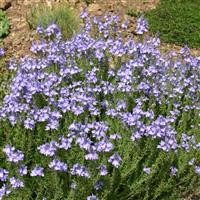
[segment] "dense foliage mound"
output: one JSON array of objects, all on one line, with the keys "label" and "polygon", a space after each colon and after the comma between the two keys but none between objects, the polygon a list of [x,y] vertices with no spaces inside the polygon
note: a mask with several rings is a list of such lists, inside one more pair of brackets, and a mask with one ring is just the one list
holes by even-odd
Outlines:
[{"label": "dense foliage mound", "polygon": [[171,53],[162,56],[158,49],[160,42],[159,38],[151,38],[141,35],[148,30],[148,25],[143,17],[139,18],[136,31],[141,37],[138,43],[132,37],[124,39],[122,36],[128,25],[127,22],[120,24],[117,16],[106,16],[101,20],[95,17],[91,20],[85,12],[81,16],[85,23],[82,31],[69,40],[63,41],[58,27],[54,23],[46,28],[38,27],[37,31],[42,40],[34,43],[31,48],[34,57],[25,56],[18,61],[10,63],[9,68],[15,71],[15,75],[11,83],[9,94],[5,96],[0,111],[1,124],[0,135],[0,158],[1,162],[0,175],[0,198],[12,200],[20,199],[75,200],[105,200],[127,200],[138,199],[159,200],[179,199],[185,195],[195,194],[200,186],[200,137],[199,126],[200,118],[199,114],[200,68],[200,59],[190,55],[189,49],[186,47],[181,50],[181,57]]},{"label": "dense foliage mound", "polygon": [[145,14],[149,20],[150,26],[150,30],[155,33],[159,31],[162,41],[180,45],[184,45],[186,44],[191,47],[200,48],[200,19],[199,4],[200,6],[199,0],[161,0],[155,9],[150,11]]},{"label": "dense foliage mound", "polygon": [[54,23],[58,25],[62,32],[62,36],[65,40],[66,39],[70,38],[76,32],[77,32],[80,26],[80,21],[75,12],[66,4],[61,3],[63,4],[55,5],[51,8],[43,4],[41,4],[38,6],[32,7],[31,11],[28,13],[27,17],[27,21],[31,29],[36,29],[38,25],[44,27],[42,28],[47,28],[49,24]]}]

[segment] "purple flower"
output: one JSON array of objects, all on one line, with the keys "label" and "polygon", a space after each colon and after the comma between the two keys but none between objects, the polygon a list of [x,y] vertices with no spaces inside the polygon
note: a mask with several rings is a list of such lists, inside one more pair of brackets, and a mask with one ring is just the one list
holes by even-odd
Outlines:
[{"label": "purple flower", "polygon": [[192,166],[192,164],[193,166],[195,162],[195,158],[192,158],[188,163],[188,165]]},{"label": "purple flower", "polygon": [[77,163],[76,165],[75,163],[71,169],[71,174],[73,175],[77,175],[83,177],[90,178],[90,175],[88,171],[85,166],[83,166]]},{"label": "purple flower", "polygon": [[108,162],[112,164],[114,167],[118,168],[120,165],[120,163],[122,160],[118,153],[114,153],[108,160]]},{"label": "purple flower", "polygon": [[3,147],[3,152],[6,154],[7,158],[7,159],[9,162],[18,163],[18,162],[23,160],[24,158],[24,154],[21,152],[23,151],[17,150],[13,147],[10,145],[6,145],[4,149]]},{"label": "purple flower", "polygon": [[175,150],[177,147],[178,146],[175,138],[165,138],[164,142],[162,139],[160,142],[160,143],[157,148],[161,149],[168,152],[169,151],[173,149]]},{"label": "purple flower", "polygon": [[141,139],[144,134],[144,132],[142,131],[136,131],[136,132],[132,134],[131,139],[132,141],[136,141],[140,139]]},{"label": "purple flower", "polygon": [[98,80],[96,76],[96,72],[100,70],[96,68],[94,68],[86,74],[86,81],[88,81],[88,83],[93,83],[94,85],[97,81]]},{"label": "purple flower", "polygon": [[54,24],[49,25],[45,31],[45,33],[48,37],[49,36],[55,35],[57,39],[58,37],[58,40],[61,36],[61,32],[59,28],[56,24],[52,23]]},{"label": "purple flower", "polygon": [[74,182],[72,182],[72,184],[70,186],[71,189],[75,190],[77,188],[77,184]]},{"label": "purple flower", "polygon": [[10,180],[11,187],[15,189],[24,187],[24,183],[20,180],[14,177],[12,177],[8,180]]},{"label": "purple flower", "polygon": [[83,20],[84,19],[88,17],[88,12],[84,11],[83,11],[80,16]]},{"label": "purple flower", "polygon": [[101,190],[104,184],[103,181],[99,180],[95,183],[94,187],[96,191],[97,190]]},{"label": "purple flower", "polygon": [[179,170],[175,167],[173,166],[171,167],[170,168],[170,172],[171,176],[176,176],[176,175],[178,171]]},{"label": "purple flower", "polygon": [[97,144],[97,151],[100,152],[109,152],[113,149],[113,145],[109,140],[105,139],[101,141]]},{"label": "purple flower", "polygon": [[108,173],[106,165],[101,165],[97,168],[100,170],[100,175],[103,176],[107,175]]},{"label": "purple flower", "polygon": [[117,103],[117,111],[124,110],[125,110],[127,106],[125,101],[121,100],[120,99]]},{"label": "purple flower", "polygon": [[200,175],[200,166],[195,166],[195,173],[199,175]]},{"label": "purple flower", "polygon": [[50,157],[54,156],[57,149],[57,146],[60,146],[54,141],[49,142],[51,143],[47,143],[42,145],[38,147],[38,149],[40,152],[42,154],[46,156],[50,156]]},{"label": "purple flower", "polygon": [[190,137],[184,133],[183,132],[181,140],[181,144],[182,148],[188,152],[189,152],[190,146],[189,145],[189,141]]},{"label": "purple flower", "polygon": [[18,171],[21,177],[22,176],[27,175],[28,171],[27,170],[27,166],[23,165],[21,165],[18,170]]},{"label": "purple flower", "polygon": [[0,57],[4,56],[5,53],[3,48],[0,48]]},{"label": "purple flower", "polygon": [[150,174],[151,172],[151,168],[145,167],[144,166],[143,170],[146,174]]},{"label": "purple flower", "polygon": [[83,137],[79,137],[76,139],[76,143],[78,143],[81,149],[82,148],[86,150],[90,150],[91,148],[92,141],[87,138]]},{"label": "purple flower", "polygon": [[11,70],[15,70],[13,71],[17,70],[17,64],[15,59],[11,59],[8,64],[8,69]]},{"label": "purple flower", "polygon": [[127,21],[123,22],[121,26],[123,29],[127,29],[129,24],[129,23],[128,19]]},{"label": "purple flower", "polygon": [[73,139],[71,138],[66,138],[63,136],[62,135],[59,139],[60,143],[58,144],[58,148],[61,148],[67,150],[70,148],[71,148],[71,146]]},{"label": "purple flower", "polygon": [[25,121],[24,119],[24,127],[27,129],[33,130],[33,129],[35,126],[35,121],[29,118],[28,117]]},{"label": "purple flower", "polygon": [[85,155],[85,159],[88,160],[97,160],[98,159],[98,155],[94,150],[90,150],[92,151],[89,151],[89,153]]},{"label": "purple flower", "polygon": [[44,28],[41,26],[37,26],[36,31],[38,34],[43,34],[44,32]]},{"label": "purple flower", "polygon": [[11,193],[11,192],[5,184],[3,184],[3,185],[0,189],[0,200],[2,200],[3,197]]},{"label": "purple flower", "polygon": [[51,162],[50,163],[48,166],[50,166],[48,167],[56,171],[60,171],[63,172],[67,171],[67,164],[65,164],[65,163],[58,160],[59,159],[55,159]]},{"label": "purple flower", "polygon": [[87,200],[98,200],[98,199],[95,195],[91,194],[93,195],[87,197]]},{"label": "purple flower", "polygon": [[57,130],[59,126],[59,121],[56,119],[49,119],[47,124],[45,128],[46,131],[51,130]]},{"label": "purple flower", "polygon": [[111,136],[110,134],[110,139],[115,140],[121,139],[122,138],[121,135],[117,134],[112,134]]},{"label": "purple flower", "polygon": [[148,31],[148,24],[147,20],[143,17],[145,16],[141,16],[141,17],[137,19],[136,33],[140,35],[140,34],[144,34],[143,33]]},{"label": "purple flower", "polygon": [[187,45],[185,46],[182,48],[181,47],[180,54],[185,57],[186,57],[190,56],[190,50]]},{"label": "purple flower", "polygon": [[44,168],[39,166],[35,166],[37,167],[33,168],[30,174],[30,176],[44,176]]},{"label": "purple flower", "polygon": [[9,173],[6,169],[0,168],[0,180],[4,182],[5,181],[6,181]]}]

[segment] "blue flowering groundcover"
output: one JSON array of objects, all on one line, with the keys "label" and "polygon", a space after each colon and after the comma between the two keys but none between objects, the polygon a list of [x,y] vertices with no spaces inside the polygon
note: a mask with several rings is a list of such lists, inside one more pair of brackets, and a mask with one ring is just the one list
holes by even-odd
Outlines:
[{"label": "blue flowering groundcover", "polygon": [[[25,56],[18,60],[11,60],[9,67],[14,75],[9,87],[9,93],[4,97],[0,111],[0,199],[19,200],[23,199],[30,200],[117,200],[144,200],[177,200],[196,193],[200,187],[200,99],[200,57],[192,56],[188,47],[182,48],[180,54],[170,52],[164,55],[159,52],[160,41],[158,37],[151,38],[145,34],[148,30],[148,24],[142,15],[138,20],[136,30],[139,40],[130,35],[124,39],[123,34],[129,26],[127,21],[120,23],[118,16],[108,15],[101,19],[96,17],[91,18],[84,12],[80,15],[84,22],[82,29],[69,40],[63,41],[59,27],[55,24],[51,24],[45,29],[39,26],[36,31],[40,36],[40,40],[33,43],[31,50],[32,56]],[[0,55],[4,56],[4,50],[0,49]]]}]

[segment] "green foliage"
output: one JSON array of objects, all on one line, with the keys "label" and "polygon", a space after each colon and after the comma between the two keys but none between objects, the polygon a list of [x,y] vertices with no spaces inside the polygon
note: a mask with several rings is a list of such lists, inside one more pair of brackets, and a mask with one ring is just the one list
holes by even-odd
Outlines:
[{"label": "green foliage", "polygon": [[128,9],[127,14],[128,15],[132,17],[139,17],[141,14],[141,12],[133,9],[131,8],[132,9]]},{"label": "green foliage", "polygon": [[[112,119],[107,116],[102,116],[101,120],[107,121],[110,128],[109,133],[119,133],[123,136],[120,144],[116,145],[116,151],[122,156],[123,160],[122,166],[118,169],[109,168],[109,176],[101,178],[105,184],[104,190],[98,194],[99,199],[106,200],[159,200],[181,200],[183,192],[187,191],[188,194],[192,194],[200,188],[200,184],[199,177],[197,177],[192,169],[188,167],[187,163],[194,155],[200,160],[200,154],[194,151],[187,154],[178,150],[177,154],[164,152],[157,149],[158,141],[146,137],[137,143],[130,142],[131,131],[125,128],[119,119]],[[51,131],[47,133],[44,129],[44,124],[38,124],[34,130],[26,130],[20,125],[13,127],[7,122],[0,122],[0,149],[2,149],[4,144],[13,144],[16,148],[26,152],[26,164],[30,170],[38,163],[42,163],[45,168],[45,177],[34,177],[25,179],[25,188],[21,190],[17,190],[6,199],[11,200],[19,200],[23,199],[36,200],[40,200],[45,197],[49,200],[83,200],[94,191],[93,187],[95,182],[101,177],[93,175],[91,180],[77,178],[77,190],[70,190],[70,184],[71,180],[68,173],[56,173],[46,167],[52,159],[40,155],[35,149],[40,145],[44,143],[55,139],[59,134],[63,134],[67,135],[68,131],[68,127],[73,121],[77,121],[81,122],[82,118],[78,117],[71,113],[66,113],[60,123],[60,129],[57,131]],[[84,165],[84,153],[78,148],[74,147],[69,151],[60,152],[58,156],[71,167],[70,164],[77,160]],[[192,119],[190,117],[192,113],[183,112],[177,129],[179,134],[186,129],[185,124],[189,124]],[[170,176],[169,168],[174,165],[178,167],[178,174],[174,177]],[[13,165],[9,165],[4,163],[11,174],[15,175],[17,170]],[[151,167],[152,171],[149,176],[143,172],[143,166]],[[197,136],[200,132],[195,129],[196,125],[190,132]],[[198,113],[193,113],[193,118],[199,122],[199,118]],[[3,154],[0,154],[0,160],[4,161],[5,159]],[[102,157],[97,162],[101,163],[106,158]],[[132,105],[131,95],[127,103]],[[163,112],[162,110],[157,110],[158,113]],[[42,96],[38,102],[42,102]],[[102,76],[104,72],[101,70]]]},{"label": "green foliage", "polygon": [[4,12],[1,10],[0,11],[0,39],[1,39],[8,35],[9,34],[9,30],[10,26],[9,21],[6,16]]},{"label": "green foliage", "polygon": [[[198,188],[200,187],[199,177],[195,176],[193,170],[189,169],[187,165],[183,165],[183,163],[191,158],[190,154],[186,155],[178,152],[177,156],[159,151],[156,147],[156,141],[154,144],[151,139],[144,140],[137,144],[133,144],[129,139],[130,133],[124,130],[122,126],[116,121],[111,124],[113,132],[121,130],[122,134],[127,135],[120,144],[118,151],[123,157],[123,165],[118,169],[109,169],[109,176],[103,178],[105,185],[104,192],[99,194],[100,199],[107,200],[130,200],[134,199],[139,200],[181,200],[181,193],[186,191],[190,194]],[[49,200],[77,200],[75,199],[84,200],[93,190],[93,184],[99,179],[98,175],[91,180],[81,179],[78,180],[78,186],[76,191],[70,190],[69,187],[70,180],[67,173],[57,173],[47,169],[45,171],[45,177],[34,177],[31,179],[27,177],[27,181],[25,182],[26,188],[15,192],[12,195],[4,199],[15,200],[27,199],[34,200],[41,200],[44,196]],[[13,144],[18,148],[26,152],[26,165],[30,168],[41,162],[46,166],[50,162],[51,158],[42,158],[35,150],[36,147],[46,141],[44,131],[41,127],[37,127],[34,131],[28,131],[20,126],[14,128],[5,122],[1,124],[1,129],[0,133],[1,137],[0,147],[2,148],[2,141]],[[80,160],[83,156],[79,149],[73,149],[72,152],[63,152],[62,161],[70,163],[79,158],[79,162],[85,162]],[[169,167],[174,164],[178,165],[179,172],[178,177],[171,177],[169,174]],[[142,170],[144,166],[152,167],[153,171],[150,175],[145,174]],[[16,174],[16,170],[11,164],[9,170],[11,174]],[[49,139],[61,132],[66,132],[64,130],[49,134]],[[0,159],[3,159],[3,155],[0,155]]]},{"label": "green foliage", "polygon": [[199,4],[199,0],[161,0],[155,9],[150,11],[145,14],[149,21],[150,27],[150,31],[156,33],[158,30],[160,33],[160,37],[163,41],[180,45],[188,44],[191,47],[196,47],[196,48],[200,47],[200,17]]},{"label": "green foliage", "polygon": [[27,14],[27,21],[31,29],[36,29],[37,26],[40,25],[46,29],[48,25],[52,23],[56,23],[60,28],[62,33],[63,38],[66,39],[70,38],[78,30],[80,26],[80,22],[78,17],[76,13],[66,4],[56,5],[51,9],[51,8],[42,4],[41,5],[33,7],[30,12],[30,13]]},{"label": "green foliage", "polygon": [[8,72],[6,60],[5,58],[0,58],[0,105],[1,105],[3,98],[8,92],[8,88],[9,90],[8,86],[10,81],[9,80],[11,79],[12,75],[12,73]]}]

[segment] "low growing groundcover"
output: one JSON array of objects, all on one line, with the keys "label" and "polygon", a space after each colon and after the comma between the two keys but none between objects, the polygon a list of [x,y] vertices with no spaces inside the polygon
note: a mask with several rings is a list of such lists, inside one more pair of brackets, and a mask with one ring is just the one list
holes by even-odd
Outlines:
[{"label": "low growing groundcover", "polygon": [[[13,77],[1,104],[0,111],[0,199],[17,200],[117,200],[177,200],[194,195],[198,198],[198,193],[200,186],[200,117],[199,113],[200,69],[200,58],[192,56],[188,47],[182,49],[179,56],[172,52],[166,55],[162,55],[159,50],[160,41],[158,37],[151,38],[142,34],[148,31],[148,24],[144,17],[140,17],[137,22],[136,32],[141,40],[135,40],[131,37],[124,39],[121,35],[127,28],[127,22],[120,24],[118,16],[108,15],[101,19],[96,17],[91,18],[84,11],[81,16],[84,22],[82,29],[70,39],[63,40],[59,27],[54,23],[45,28],[41,26],[36,28],[41,40],[34,42],[30,50],[35,56],[25,56],[18,60],[12,60],[9,65]],[[0,55],[4,54],[3,48]]]},{"label": "low growing groundcover", "polygon": [[200,4],[199,0],[161,0],[158,4],[156,8],[148,12],[144,15],[148,18],[150,26],[150,30],[155,33],[158,32],[160,33],[160,37],[162,41],[179,45],[187,45],[193,47],[199,48],[200,46]]}]

